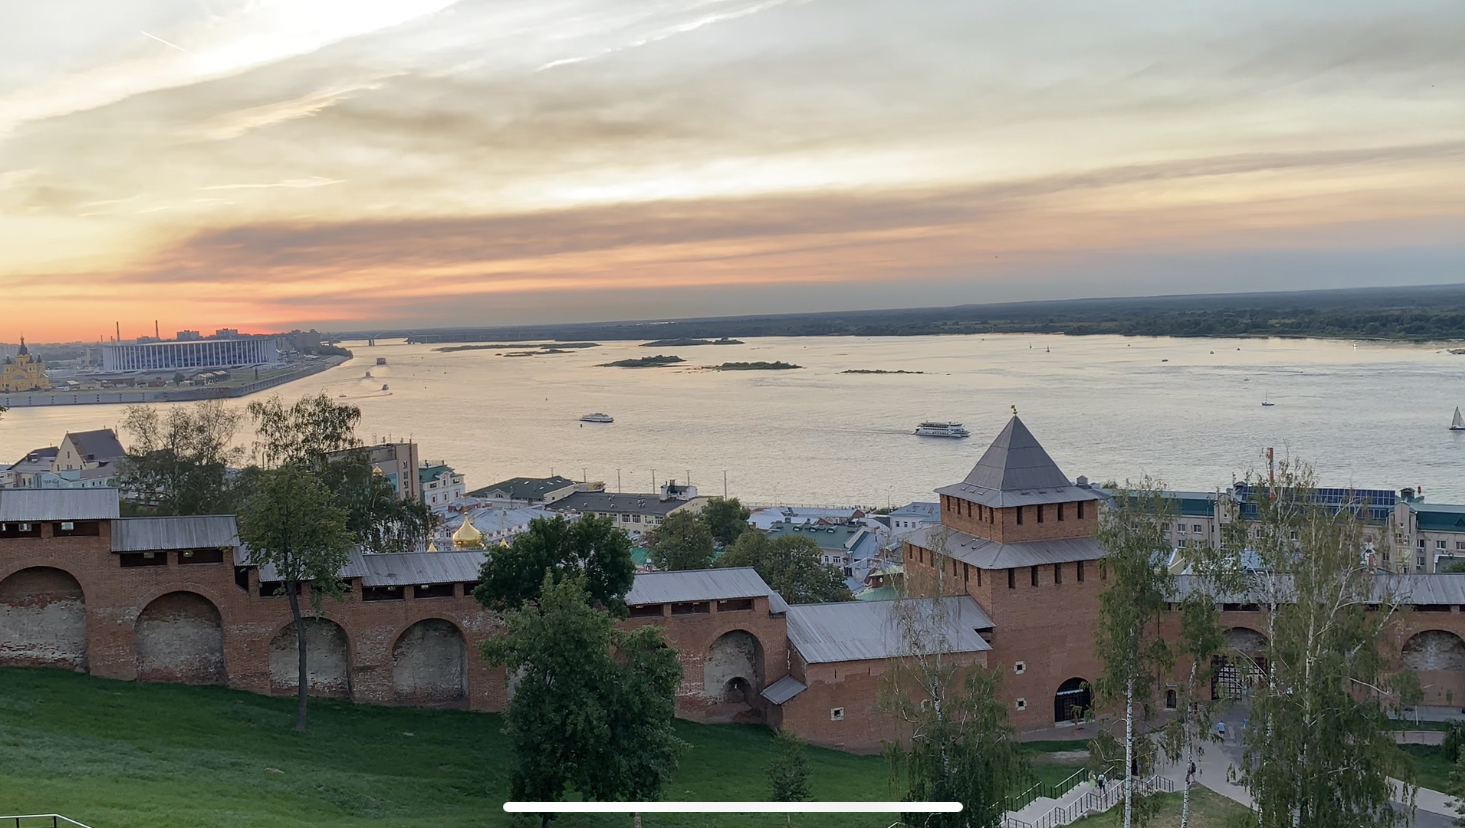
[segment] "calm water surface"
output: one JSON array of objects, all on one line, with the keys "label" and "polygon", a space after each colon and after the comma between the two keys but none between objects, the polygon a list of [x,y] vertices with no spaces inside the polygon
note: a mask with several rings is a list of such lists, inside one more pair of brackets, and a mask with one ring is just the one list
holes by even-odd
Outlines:
[{"label": "calm water surface", "polygon": [[[1465,406],[1465,359],[1430,347],[1285,340],[1142,339],[1014,335],[892,338],[777,338],[749,340],[745,345],[647,349],[635,343],[614,343],[570,353],[511,359],[494,351],[434,352],[431,345],[347,343],[358,356],[334,370],[276,389],[287,399],[319,390],[362,407],[362,436],[416,440],[425,460],[445,460],[467,476],[469,488],[520,475],[587,476],[627,491],[650,491],[654,478],[690,478],[706,494],[730,493],[755,502],[884,504],[931,498],[931,489],[962,479],[1015,407],[1067,475],[1122,480],[1151,473],[1176,488],[1212,489],[1263,465],[1265,448],[1313,462],[1327,485],[1391,488],[1422,485],[1431,502],[1465,502],[1465,435],[1446,430],[1455,405]],[[56,444],[65,432],[117,424],[121,406],[13,409],[0,420],[0,456],[8,463],[30,448]],[[916,437],[909,433],[922,419],[959,420],[975,435],[967,441]],[[805,369],[779,372],[715,372],[688,366],[754,360],[794,362]],[[652,369],[600,368],[596,363],[657,353],[682,355],[687,365]],[[922,371],[920,375],[846,375],[846,368]],[[577,417],[596,410],[616,417],[613,425],[580,424]]]}]

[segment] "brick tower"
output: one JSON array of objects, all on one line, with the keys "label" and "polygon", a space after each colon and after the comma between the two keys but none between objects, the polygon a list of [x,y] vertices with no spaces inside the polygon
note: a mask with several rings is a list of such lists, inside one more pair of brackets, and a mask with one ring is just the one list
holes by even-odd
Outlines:
[{"label": "brick tower", "polygon": [[1074,709],[1090,705],[1085,683],[1095,679],[1101,666],[1093,654],[1099,592],[1104,578],[1103,551],[1093,537],[1101,495],[1082,481],[1076,484],[1067,478],[1014,412],[1011,419],[963,481],[939,489],[941,524],[914,534],[905,540],[906,577],[913,590],[969,594],[993,620],[988,664],[1004,672],[1000,693],[1009,700],[1012,722],[1023,730],[1073,721]]}]

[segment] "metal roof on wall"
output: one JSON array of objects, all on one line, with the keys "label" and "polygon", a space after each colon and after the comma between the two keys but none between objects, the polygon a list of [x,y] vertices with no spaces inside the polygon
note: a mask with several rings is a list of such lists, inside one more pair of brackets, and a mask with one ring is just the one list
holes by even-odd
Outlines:
[{"label": "metal roof on wall", "polygon": [[945,636],[944,652],[960,653],[988,651],[992,647],[977,633],[977,629],[992,629],[994,623],[971,597],[957,596],[938,600],[928,599],[913,599],[902,601],[859,601],[819,604],[795,605],[788,610],[788,639],[807,663],[820,663],[884,659],[913,654],[905,622],[910,618],[912,630],[919,630],[923,646],[932,646],[937,634]]},{"label": "metal roof on wall", "polygon": [[807,686],[791,676],[785,676],[764,689],[760,695],[775,704],[783,704],[805,690]]},{"label": "metal roof on wall", "polygon": [[787,602],[767,585],[752,567],[738,567],[701,570],[643,573],[637,575],[633,585],[625,600],[630,606],[757,597],[767,596],[771,613],[782,613],[788,610]]},{"label": "metal roof on wall", "polygon": [[177,516],[116,519],[112,521],[111,546],[113,552],[122,552],[197,549],[216,547],[238,547],[239,541],[235,516],[230,515],[212,516]]},{"label": "metal roof on wall", "polygon": [[1100,559],[1107,553],[1093,537],[1067,538],[1006,544],[978,537],[943,526],[935,526],[915,531],[901,538],[909,544],[942,554],[979,568],[989,570]]},{"label": "metal roof on wall", "polygon": [[118,490],[111,488],[88,488],[84,489],[0,489],[0,522],[31,522],[115,519],[119,517],[119,503]]}]

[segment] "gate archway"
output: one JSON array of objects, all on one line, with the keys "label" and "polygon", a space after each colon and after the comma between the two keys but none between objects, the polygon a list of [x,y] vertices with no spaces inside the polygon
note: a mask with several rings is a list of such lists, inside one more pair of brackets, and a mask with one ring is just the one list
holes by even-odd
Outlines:
[{"label": "gate archway", "polygon": [[1072,722],[1082,718],[1092,705],[1092,697],[1088,682],[1081,678],[1074,677],[1067,680],[1058,688],[1054,698],[1054,722]]}]

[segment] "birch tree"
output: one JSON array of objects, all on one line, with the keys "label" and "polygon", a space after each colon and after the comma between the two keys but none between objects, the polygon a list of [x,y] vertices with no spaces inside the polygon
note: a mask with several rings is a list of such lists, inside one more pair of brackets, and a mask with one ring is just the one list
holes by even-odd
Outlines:
[{"label": "birch tree", "polygon": [[1029,777],[1029,769],[1008,719],[1006,704],[997,694],[999,673],[972,662],[970,655],[956,654],[952,631],[960,628],[954,596],[959,595],[959,584],[945,576],[944,539],[939,531],[932,534],[936,565],[928,576],[923,569],[906,575],[906,595],[893,602],[892,622],[888,631],[897,650],[882,681],[877,703],[909,736],[907,741],[886,741],[884,751],[895,785],[904,789],[905,801],[959,801],[963,806],[961,813],[901,815],[905,825],[928,828],[997,828],[1004,821],[1006,796]]},{"label": "birch tree", "polygon": [[1274,478],[1250,481],[1248,498],[1236,504],[1241,520],[1233,521],[1227,552],[1243,602],[1258,605],[1267,635],[1263,656],[1267,679],[1252,691],[1249,727],[1243,732],[1243,760],[1236,776],[1253,795],[1259,828],[1381,828],[1403,824],[1406,815],[1393,807],[1394,787],[1389,778],[1403,779],[1405,803],[1413,803],[1412,765],[1393,740],[1388,717],[1406,702],[1412,674],[1392,672],[1385,650],[1391,620],[1400,607],[1401,580],[1369,569],[1363,560],[1362,544],[1367,504],[1357,500],[1325,504],[1318,498],[1312,470],[1306,464],[1282,462]]},{"label": "birch tree", "polygon": [[1134,770],[1137,766],[1136,740],[1144,738],[1137,728],[1152,716],[1158,678],[1173,664],[1169,647],[1160,634],[1160,622],[1168,602],[1173,600],[1174,581],[1166,565],[1170,546],[1168,531],[1175,512],[1159,483],[1147,478],[1134,487],[1120,487],[1100,515],[1097,537],[1107,556],[1100,565],[1107,568],[1107,584],[1099,596],[1100,608],[1095,637],[1096,653],[1105,665],[1094,687],[1101,699],[1120,705],[1124,723],[1124,774],[1122,826],[1146,825],[1153,814],[1151,803],[1136,795]]}]

